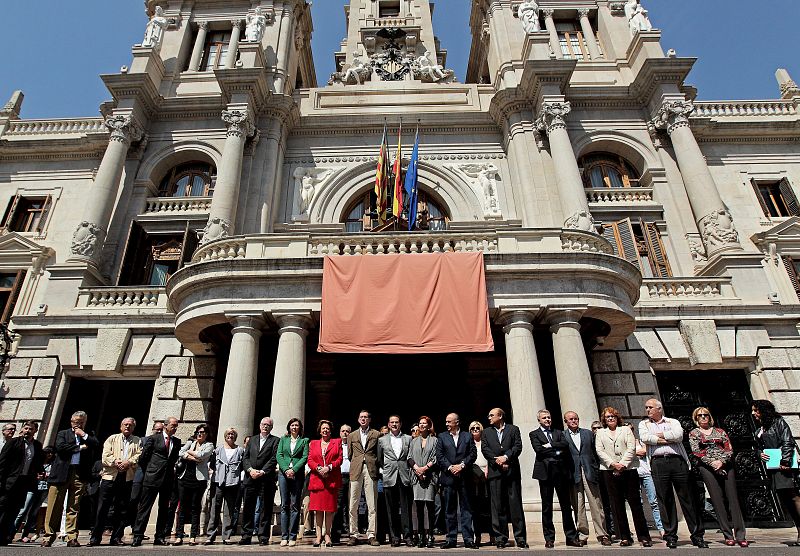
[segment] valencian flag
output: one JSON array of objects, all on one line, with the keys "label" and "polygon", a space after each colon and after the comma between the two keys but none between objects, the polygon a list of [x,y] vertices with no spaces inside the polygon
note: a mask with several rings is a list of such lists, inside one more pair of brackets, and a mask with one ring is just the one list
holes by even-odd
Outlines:
[{"label": "valencian flag", "polygon": [[402,122],[401,120],[398,135],[397,149],[393,167],[393,178],[394,180],[392,213],[397,221],[399,221],[403,208],[403,193],[402,170]]},{"label": "valencian flag", "polygon": [[419,143],[419,130],[417,129],[414,146],[405,177],[404,189],[406,197],[408,201],[408,230],[411,231],[414,227],[417,218],[418,190],[417,186],[418,176],[418,163],[419,155],[418,151]]},{"label": "valencian flag", "polygon": [[384,124],[384,128],[377,168],[374,191],[376,196],[376,211],[378,215],[379,224],[385,224],[387,213],[388,168],[389,164],[388,157],[388,145],[386,124]]}]

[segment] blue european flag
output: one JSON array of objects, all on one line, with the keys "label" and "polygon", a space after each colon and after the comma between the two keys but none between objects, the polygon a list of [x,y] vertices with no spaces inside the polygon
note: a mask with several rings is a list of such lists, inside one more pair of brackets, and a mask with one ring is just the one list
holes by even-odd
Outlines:
[{"label": "blue european flag", "polygon": [[415,227],[417,217],[418,193],[418,163],[419,155],[418,151],[419,143],[419,132],[417,128],[415,142],[405,178],[404,187],[406,199],[408,200],[408,230],[411,231]]}]

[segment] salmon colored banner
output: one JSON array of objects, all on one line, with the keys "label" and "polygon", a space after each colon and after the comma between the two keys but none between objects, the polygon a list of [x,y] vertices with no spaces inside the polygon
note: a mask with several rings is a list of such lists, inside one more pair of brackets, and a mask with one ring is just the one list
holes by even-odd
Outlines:
[{"label": "salmon colored banner", "polygon": [[318,351],[326,353],[397,353],[486,352],[494,349],[489,322],[483,253],[451,253],[348,256],[326,257],[324,261],[320,334]]}]

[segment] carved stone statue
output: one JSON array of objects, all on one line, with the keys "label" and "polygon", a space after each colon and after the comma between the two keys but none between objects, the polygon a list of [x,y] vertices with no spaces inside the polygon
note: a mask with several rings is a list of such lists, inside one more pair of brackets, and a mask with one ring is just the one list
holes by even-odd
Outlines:
[{"label": "carved stone statue", "polygon": [[433,55],[429,50],[426,50],[424,55],[419,56],[412,64],[412,70],[414,77],[424,82],[429,82],[438,83],[449,82],[454,79],[454,74],[453,70],[444,68],[435,62]]},{"label": "carved stone statue", "polygon": [[532,0],[527,0],[520,5],[518,9],[518,16],[526,33],[536,32],[541,30],[539,18],[539,7],[536,1]]},{"label": "carved stone statue", "polygon": [[306,167],[300,167],[295,169],[293,175],[295,182],[295,188],[298,193],[298,199],[294,219],[297,220],[307,220],[310,207],[317,191],[317,186],[330,176],[333,172],[333,169]]},{"label": "carved stone statue", "polygon": [[142,47],[151,47],[155,48],[159,47],[163,37],[164,31],[167,27],[169,23],[161,6],[156,6],[154,14],[148,23],[146,27],[144,39],[142,42]]},{"label": "carved stone statue", "polygon": [[246,18],[245,40],[248,42],[260,42],[263,37],[267,23],[267,19],[263,12],[261,6],[255,8],[254,14],[248,14]]},{"label": "carved stone statue", "polygon": [[360,53],[355,54],[351,64],[342,64],[341,71],[333,73],[328,83],[331,85],[335,83],[340,83],[345,85],[362,84],[372,76],[373,69],[370,62],[362,60]]},{"label": "carved stone statue", "polygon": [[703,241],[706,247],[707,251],[713,251],[717,248],[730,244],[734,244],[738,243],[738,234],[734,226],[731,214],[726,209],[718,209],[700,220],[699,225]]},{"label": "carved stone statue", "polygon": [[497,197],[497,189],[496,184],[499,177],[499,169],[492,163],[485,163],[481,164],[467,164],[459,165],[458,168],[466,175],[475,180],[477,193],[482,194],[483,200],[484,217],[499,217],[501,214]]},{"label": "carved stone statue", "polygon": [[72,254],[81,256],[90,257],[94,257],[96,248],[100,243],[104,234],[102,230],[96,225],[87,221],[82,221],[75,230],[71,243],[70,249]]},{"label": "carved stone statue", "polygon": [[641,31],[648,31],[652,30],[652,25],[648,17],[648,12],[639,2],[639,0],[627,0],[624,8],[626,17],[627,17],[632,35],[635,35]]},{"label": "carved stone statue", "polygon": [[591,214],[584,210],[579,210],[565,220],[563,228],[580,230],[590,232],[595,232],[594,220]]}]

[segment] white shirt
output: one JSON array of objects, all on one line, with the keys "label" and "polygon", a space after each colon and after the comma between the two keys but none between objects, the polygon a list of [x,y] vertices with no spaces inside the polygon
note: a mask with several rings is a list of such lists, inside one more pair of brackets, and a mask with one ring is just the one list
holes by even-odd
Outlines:
[{"label": "white shirt", "polygon": [[366,449],[368,434],[368,430],[366,431],[360,427],[359,431],[362,445],[365,451]]},{"label": "white shirt", "polygon": [[574,433],[571,429],[567,429],[570,435],[572,440],[576,447],[579,452],[581,448],[581,438],[580,429],[577,429]]},{"label": "white shirt", "polygon": [[502,441],[505,427],[505,423],[500,429],[495,428],[496,433],[498,438],[498,441],[501,445]]},{"label": "white shirt", "polygon": [[130,437],[126,438],[123,434],[122,443],[122,457],[123,461],[128,459],[129,447],[131,443]]},{"label": "white shirt", "polygon": [[290,437],[290,450],[293,454],[294,453],[298,438]]},{"label": "white shirt", "polygon": [[349,450],[349,445],[343,442],[342,444],[343,460],[341,467],[342,474],[349,473],[350,469]]},{"label": "white shirt", "polygon": [[457,448],[460,433],[460,429],[456,429],[456,430],[450,433],[451,437],[453,438],[454,444]]},{"label": "white shirt", "polygon": [[483,455],[481,449],[481,440],[475,442],[477,451],[477,455],[476,459],[475,464],[479,466],[481,470],[485,472],[488,466],[488,461]]},{"label": "white shirt", "polygon": [[225,450],[226,458],[229,463],[232,458],[237,448],[231,448],[225,447],[224,450]]},{"label": "white shirt", "polygon": [[259,436],[259,451],[263,448],[264,444],[265,443],[268,436],[260,435]]},{"label": "white shirt", "polygon": [[399,434],[396,435],[391,432],[389,436],[390,438],[390,442],[393,450],[396,456],[399,461],[402,450],[402,436]]}]

